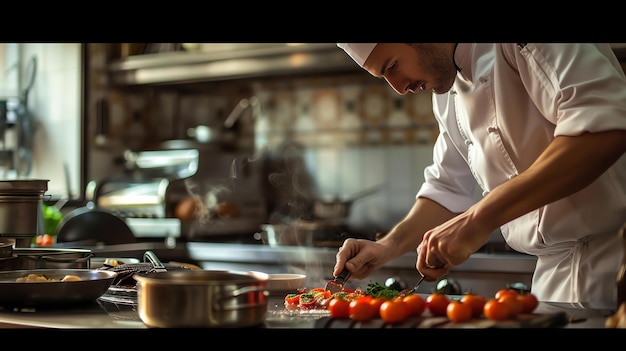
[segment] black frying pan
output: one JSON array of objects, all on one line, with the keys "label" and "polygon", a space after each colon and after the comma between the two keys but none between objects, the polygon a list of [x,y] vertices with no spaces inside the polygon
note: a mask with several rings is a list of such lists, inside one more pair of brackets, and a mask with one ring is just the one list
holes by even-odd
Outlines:
[{"label": "black frying pan", "polygon": [[[0,305],[7,307],[54,307],[92,303],[99,297],[105,293],[118,274],[114,272],[101,270],[81,269],[38,269],[36,270],[17,270],[0,272]],[[79,281],[16,282],[16,280],[27,276],[29,274],[42,275],[49,279],[61,279],[67,275],[75,275],[79,277]]]},{"label": "black frying pan", "polygon": [[57,243],[79,243],[85,246],[89,246],[98,244],[113,245],[138,242],[132,231],[125,221],[118,216],[104,209],[80,207],[65,215],[57,227],[56,238]]}]

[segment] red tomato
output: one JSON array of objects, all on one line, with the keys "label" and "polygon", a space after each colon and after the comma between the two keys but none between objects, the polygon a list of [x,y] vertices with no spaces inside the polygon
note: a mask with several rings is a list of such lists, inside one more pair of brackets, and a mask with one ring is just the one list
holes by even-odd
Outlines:
[{"label": "red tomato", "polygon": [[520,314],[522,313],[523,307],[522,302],[518,300],[517,295],[513,296],[514,295],[504,295],[498,299],[498,301],[507,304],[509,311],[509,317],[511,318],[515,318]]},{"label": "red tomato", "polygon": [[335,297],[330,300],[328,307],[329,312],[330,310],[331,317],[338,318],[350,318],[350,311],[349,307],[350,305],[350,301],[344,299],[339,297]]},{"label": "red tomato", "polygon": [[473,317],[480,317],[483,313],[484,306],[486,302],[486,298],[484,296],[471,293],[465,293],[460,300],[462,303],[467,304],[471,307]]},{"label": "red tomato", "polygon": [[330,298],[332,294],[331,292],[327,290],[327,291],[316,292],[314,293],[315,299],[319,301],[321,300]]},{"label": "red tomato", "polygon": [[506,303],[501,302],[494,298],[489,300],[485,303],[483,312],[486,318],[493,320],[504,320],[508,318],[510,314],[509,308]]},{"label": "red tomato", "polygon": [[402,321],[407,318],[407,313],[406,306],[403,301],[387,300],[382,303],[380,307],[380,315],[383,320],[388,323],[397,323]]},{"label": "red tomato", "polygon": [[38,246],[52,246],[54,241],[52,235],[48,234],[43,234],[41,235],[37,235],[35,239],[35,244]]},{"label": "red tomato", "polygon": [[471,319],[472,315],[472,307],[468,304],[458,301],[454,300],[449,303],[446,308],[446,314],[448,318],[454,323],[458,323],[467,321]]},{"label": "red tomato", "polygon": [[365,321],[370,319],[375,316],[377,312],[374,308],[374,306],[370,303],[371,297],[360,297],[350,302],[349,307],[349,316],[352,320],[359,321]]},{"label": "red tomato", "polygon": [[372,298],[370,301],[370,303],[373,307],[375,311],[375,317],[379,317],[380,316],[379,313],[381,305],[387,300],[383,298]]},{"label": "red tomato", "polygon": [[316,306],[317,301],[315,297],[314,293],[308,292],[310,293],[300,294],[298,305],[301,309],[314,309]]},{"label": "red tomato", "polygon": [[496,298],[494,299],[499,299],[504,296],[506,295],[517,296],[518,294],[516,290],[512,289],[501,289],[496,292],[494,297]]},{"label": "red tomato", "polygon": [[526,293],[524,294],[520,294],[516,297],[522,304],[522,313],[524,313],[528,314],[533,312],[537,307],[539,303],[537,298],[534,294],[530,293]]},{"label": "red tomato", "polygon": [[285,303],[288,304],[299,304],[300,294],[287,294],[285,297]]},{"label": "red tomato", "polygon": [[409,317],[411,314],[411,307],[404,301],[404,297],[396,296],[396,297],[392,299],[392,301],[398,304],[400,304],[405,314],[405,318]]},{"label": "red tomato", "polygon": [[407,306],[409,310],[409,316],[421,316],[424,311],[425,311],[426,307],[426,301],[421,295],[417,294],[411,294],[404,297],[403,301]]},{"label": "red tomato", "polygon": [[429,309],[430,313],[436,316],[446,316],[446,308],[450,301],[445,294],[437,293],[433,293],[427,297],[426,302],[426,307]]}]

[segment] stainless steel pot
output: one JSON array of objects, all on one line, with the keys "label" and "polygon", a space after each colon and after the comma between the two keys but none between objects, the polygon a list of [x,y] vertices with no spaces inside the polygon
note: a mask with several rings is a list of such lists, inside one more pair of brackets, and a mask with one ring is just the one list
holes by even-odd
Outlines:
[{"label": "stainless steel pot", "polygon": [[255,233],[255,238],[265,244],[273,247],[278,246],[307,246],[305,247],[317,246],[322,243],[345,240],[348,234],[345,232],[346,226],[342,220],[317,220],[307,221],[301,220],[290,223],[268,224],[261,224],[259,233]]},{"label": "stainless steel pot", "polygon": [[138,273],[133,276],[137,283],[137,311],[140,318],[147,326],[161,328],[228,327],[246,327],[257,326],[263,323],[267,312],[268,296],[267,283],[269,275],[259,272],[217,271],[203,270],[155,272],[149,273]]},{"label": "stainless steel pot", "polygon": [[47,190],[48,180],[30,179],[22,180],[0,180],[0,236],[10,238],[23,239],[25,240],[16,240],[16,246],[21,246],[22,241],[30,243],[31,239],[36,236],[39,218],[41,214],[40,205],[44,194]]}]

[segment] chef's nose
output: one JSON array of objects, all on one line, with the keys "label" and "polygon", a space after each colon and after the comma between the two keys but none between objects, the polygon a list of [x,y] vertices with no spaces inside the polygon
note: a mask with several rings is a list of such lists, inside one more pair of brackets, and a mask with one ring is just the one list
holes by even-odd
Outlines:
[{"label": "chef's nose", "polygon": [[407,80],[400,79],[396,77],[385,77],[385,79],[388,83],[397,93],[401,95],[405,95],[410,91],[409,86],[410,88],[410,82],[407,78]]}]

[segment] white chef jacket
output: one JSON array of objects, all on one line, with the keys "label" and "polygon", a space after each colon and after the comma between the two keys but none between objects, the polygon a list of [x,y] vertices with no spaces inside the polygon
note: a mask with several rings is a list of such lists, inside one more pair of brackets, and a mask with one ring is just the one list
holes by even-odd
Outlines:
[{"label": "white chef jacket", "polygon": [[[483,195],[527,169],[556,136],[621,129],[626,129],[626,78],[609,45],[603,44],[459,44],[455,53],[455,61],[460,69],[452,89],[447,93],[433,95],[433,110],[441,130],[434,146],[433,163],[424,170],[425,181],[417,194],[434,200],[454,212],[463,212],[475,202],[475,185],[482,187]],[[604,308],[615,308],[617,301],[615,281],[623,253],[619,229],[626,221],[626,156],[623,156],[593,183],[574,194],[533,211],[502,226],[501,231],[508,245],[520,252],[538,257],[531,288],[541,301],[566,302]]]}]

